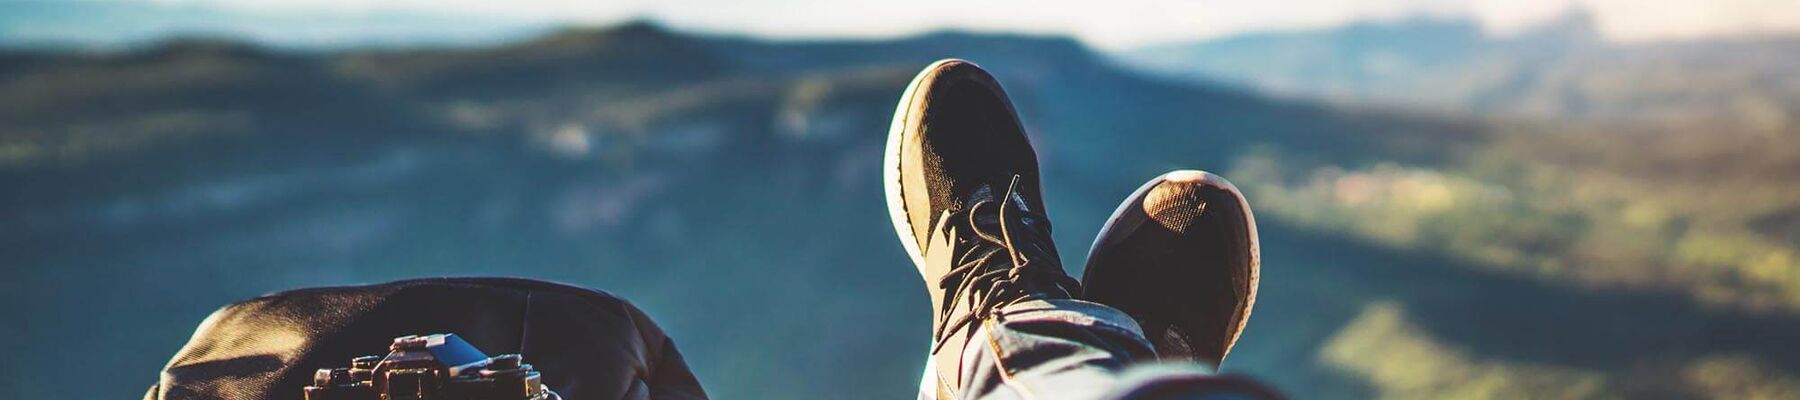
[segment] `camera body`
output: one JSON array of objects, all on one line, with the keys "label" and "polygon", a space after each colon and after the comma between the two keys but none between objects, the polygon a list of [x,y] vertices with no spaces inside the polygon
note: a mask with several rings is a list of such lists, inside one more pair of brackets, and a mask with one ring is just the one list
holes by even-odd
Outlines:
[{"label": "camera body", "polygon": [[524,362],[519,354],[506,354],[489,357],[454,334],[434,334],[422,336],[406,336],[395,338],[386,357],[373,355],[354,358],[349,368],[320,369],[315,373],[313,385],[304,388],[306,400],[560,400],[559,396],[542,385],[540,373]]}]

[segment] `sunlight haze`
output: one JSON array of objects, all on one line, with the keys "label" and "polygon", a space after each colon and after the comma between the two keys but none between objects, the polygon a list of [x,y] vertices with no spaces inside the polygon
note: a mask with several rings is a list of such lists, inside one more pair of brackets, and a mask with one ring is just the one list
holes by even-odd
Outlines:
[{"label": "sunlight haze", "polygon": [[[646,17],[683,29],[778,38],[884,38],[942,29],[1072,35],[1097,48],[1118,49],[1167,42],[1204,39],[1258,31],[1324,28],[1360,21],[1381,21],[1421,17],[1473,19],[1491,33],[1502,34],[1519,31],[1581,9],[1591,14],[1603,36],[1623,42],[1766,34],[1800,31],[1800,2],[1776,0],[1664,1],[1597,0],[1480,0],[1458,1],[1414,0],[1301,0],[1274,2],[1231,0],[1168,1],[1122,0],[1103,2],[999,0],[971,4],[965,1],[850,2],[805,0],[742,1],[523,1],[501,2],[470,0],[143,0],[76,2],[22,2],[11,15],[0,15],[0,43],[25,39],[60,41],[134,41],[179,34],[220,33],[277,42],[357,42],[410,39],[417,41],[457,41],[506,31],[564,25],[602,25]],[[121,8],[134,10],[130,20],[90,18],[96,11]],[[63,10],[59,15],[41,16],[33,9]],[[221,18],[186,18],[196,13],[216,14]]]}]

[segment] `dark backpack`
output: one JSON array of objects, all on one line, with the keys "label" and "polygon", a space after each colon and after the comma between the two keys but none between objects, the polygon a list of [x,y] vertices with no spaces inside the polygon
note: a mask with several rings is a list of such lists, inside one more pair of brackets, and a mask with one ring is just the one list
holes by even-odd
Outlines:
[{"label": "dark backpack", "polygon": [[670,340],[643,312],[620,298],[599,291],[534,280],[502,278],[438,278],[401,281],[377,285],[316,288],[277,293],[226,306],[210,315],[167,365],[144,399],[224,399],[229,400],[300,399],[317,369],[344,367],[355,356],[384,354],[395,336],[453,332],[488,354],[519,353],[542,374],[544,384],[567,399],[705,399],[705,394]]}]

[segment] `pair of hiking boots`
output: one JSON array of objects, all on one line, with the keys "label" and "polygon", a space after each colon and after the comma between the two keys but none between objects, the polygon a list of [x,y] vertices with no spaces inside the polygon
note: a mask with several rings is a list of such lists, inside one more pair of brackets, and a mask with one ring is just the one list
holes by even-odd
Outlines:
[{"label": "pair of hiking boots", "polygon": [[970,334],[998,308],[1030,300],[1081,299],[1113,307],[1133,316],[1162,359],[1194,361],[1215,366],[1222,362],[1241,332],[1255,300],[1260,255],[1253,216],[1242,194],[1229,182],[1213,174],[1190,170],[1174,171],[1152,179],[1125,199],[1096,237],[1081,281],[1066,275],[1051,237],[1051,224],[1045,210],[1035,152],[1003,88],[992,76],[971,62],[952,59],[931,64],[910,83],[896,110],[885,153],[885,181],[888,207],[901,242],[926,281],[935,312],[933,333],[939,365],[955,365]]}]

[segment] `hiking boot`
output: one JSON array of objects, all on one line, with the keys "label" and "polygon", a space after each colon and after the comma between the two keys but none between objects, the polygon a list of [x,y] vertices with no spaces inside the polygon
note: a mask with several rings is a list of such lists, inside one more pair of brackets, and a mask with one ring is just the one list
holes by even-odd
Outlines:
[{"label": "hiking boot", "polygon": [[884,175],[888,207],[898,236],[926,283],[934,311],[932,361],[936,366],[939,398],[954,398],[960,387],[960,369],[964,345],[977,328],[999,308],[1029,300],[1073,297],[1080,285],[1063,271],[1050,235],[1051,227],[1044,211],[1035,153],[1004,91],[991,75],[968,61],[949,59],[931,64],[912,81],[898,105],[887,143]]},{"label": "hiking boot", "polygon": [[1241,333],[1254,305],[1259,275],[1259,246],[1253,214],[1239,189],[1221,177],[1201,171],[1173,171],[1153,179],[1130,195],[1103,227],[1092,248],[1083,278],[1084,299],[1119,309],[1135,317],[1162,359],[1189,360],[1220,365]]}]

